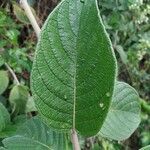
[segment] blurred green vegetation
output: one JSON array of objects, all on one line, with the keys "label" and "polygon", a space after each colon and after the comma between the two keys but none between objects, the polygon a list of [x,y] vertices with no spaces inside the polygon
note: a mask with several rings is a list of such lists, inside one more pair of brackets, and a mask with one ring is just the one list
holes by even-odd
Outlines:
[{"label": "blurred green vegetation", "polygon": [[[141,117],[141,123],[138,129],[128,140],[120,142],[106,140],[100,137],[96,137],[92,143],[89,139],[81,141],[84,149],[89,149],[93,146],[93,150],[97,150],[101,149],[108,150],[135,150],[150,144],[150,4],[148,0],[99,0],[99,6],[104,24],[112,41],[112,44],[115,51],[118,62],[118,66],[119,70],[118,75],[119,80],[124,80],[134,87],[138,92],[141,98],[141,106],[142,110]],[[0,1],[0,73],[5,71],[5,75],[0,79],[0,89],[4,90],[0,94],[0,102],[2,102],[7,109],[11,116],[12,125],[13,131],[3,134],[0,133],[0,137],[3,138],[13,134],[17,127],[26,119],[21,119],[16,123],[15,121],[18,116],[24,116],[20,118],[25,118],[26,114],[29,118],[31,114],[34,115],[36,114],[34,105],[31,96],[29,96],[28,101],[22,105],[27,105],[27,110],[22,113],[15,111],[16,107],[12,107],[11,103],[8,99],[13,99],[10,94],[17,83],[14,79],[10,71],[10,67],[16,75],[21,85],[23,85],[26,95],[23,97],[27,97],[27,93],[30,95],[30,89],[29,80],[36,44],[36,38],[31,26],[28,21],[24,13],[15,1]],[[53,9],[57,2],[49,2],[49,0],[37,1],[29,0],[39,24],[42,25],[49,13]],[[4,81],[9,82],[8,84],[2,84]]]}]

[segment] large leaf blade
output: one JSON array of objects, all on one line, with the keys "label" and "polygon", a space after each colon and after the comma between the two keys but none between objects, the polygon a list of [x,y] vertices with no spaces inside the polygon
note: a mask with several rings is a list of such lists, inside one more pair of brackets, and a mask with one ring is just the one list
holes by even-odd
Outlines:
[{"label": "large leaf blade", "polygon": [[41,116],[46,124],[56,129],[69,130],[72,128],[76,128],[82,135],[90,136],[96,134],[99,130],[106,116],[108,110],[112,95],[116,71],[116,63],[114,54],[109,40],[99,15],[96,0],[85,0],[83,1],[65,0],[54,10],[47,20],[42,30],[40,39],[38,44],[32,72],[32,89],[35,102]]},{"label": "large leaf blade", "polygon": [[112,104],[111,105],[110,110],[106,119],[100,131],[100,135],[101,135],[110,139],[118,140],[119,141],[124,140],[130,137],[133,132],[135,131],[139,124],[141,119],[140,118],[140,105],[139,96],[135,90],[132,87],[125,83],[121,82],[117,82],[115,86],[114,93],[112,100]]}]

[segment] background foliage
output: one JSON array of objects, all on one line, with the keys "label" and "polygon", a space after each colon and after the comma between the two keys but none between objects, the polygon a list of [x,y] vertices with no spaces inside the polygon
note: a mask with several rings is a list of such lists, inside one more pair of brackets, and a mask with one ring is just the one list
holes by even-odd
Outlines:
[{"label": "background foliage", "polygon": [[[150,4],[148,0],[99,0],[99,6],[105,26],[111,38],[116,55],[118,60],[119,72],[118,78],[123,81],[125,81],[134,87],[138,92],[141,98],[142,115],[141,113],[142,121],[138,129],[128,140],[120,142],[110,141],[97,137],[93,139],[82,139],[81,141],[84,149],[89,149],[92,147],[95,149],[117,150],[124,149],[135,150],[147,145],[150,144],[150,136],[149,132],[150,128],[149,124],[150,124],[150,85],[149,87],[150,79],[150,33]],[[34,33],[28,20],[19,6],[15,1],[11,1],[0,1],[0,77],[0,105],[2,111],[1,113],[5,112],[6,116],[2,117],[3,123],[0,127],[0,136],[1,140],[6,137],[15,134],[17,128],[29,118],[33,115],[36,115],[36,110],[31,96],[29,83],[29,79],[34,53],[35,52],[36,38]],[[42,25],[50,12],[51,12],[58,2],[58,1],[50,0],[28,0],[33,9],[33,13],[35,14],[39,24]],[[14,71],[22,86],[22,88],[16,88],[16,84],[8,68],[8,65]],[[18,96],[23,99],[23,103],[21,104],[17,102]],[[26,109],[20,113],[19,108],[23,106]],[[19,90],[17,92],[13,92],[14,88]],[[12,100],[14,104],[12,106]]]}]

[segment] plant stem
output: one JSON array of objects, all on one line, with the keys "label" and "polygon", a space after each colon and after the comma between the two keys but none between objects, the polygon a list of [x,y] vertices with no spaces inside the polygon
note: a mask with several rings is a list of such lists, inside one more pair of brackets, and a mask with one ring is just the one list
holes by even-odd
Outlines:
[{"label": "plant stem", "polygon": [[15,73],[7,63],[5,63],[5,65],[13,77],[17,84],[18,85],[20,85],[20,83]]},{"label": "plant stem", "polygon": [[27,0],[20,0],[20,4],[21,6],[24,10],[27,16],[30,21],[33,28],[34,29],[37,36],[39,39],[40,32],[41,30],[32,12],[29,5],[28,4]]},{"label": "plant stem", "polygon": [[71,132],[72,138],[72,142],[74,150],[80,150],[80,147],[78,138],[77,133],[75,129],[72,129],[72,134]]}]

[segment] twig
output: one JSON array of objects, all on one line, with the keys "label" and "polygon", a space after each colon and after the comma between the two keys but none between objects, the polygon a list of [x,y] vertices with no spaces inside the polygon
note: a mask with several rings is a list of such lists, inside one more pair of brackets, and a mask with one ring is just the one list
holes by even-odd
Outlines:
[{"label": "twig", "polygon": [[80,147],[78,137],[76,132],[75,129],[72,129],[72,134],[71,132],[72,138],[72,142],[74,150],[80,150]]},{"label": "twig", "polygon": [[17,84],[18,85],[20,85],[20,83],[16,75],[9,65],[6,63],[5,64],[5,65],[13,77]]},{"label": "twig", "polygon": [[21,6],[24,10],[27,16],[30,21],[32,26],[35,31],[38,38],[39,38],[40,32],[41,30],[32,12],[29,5],[28,4],[27,0],[20,0],[20,4]]}]

